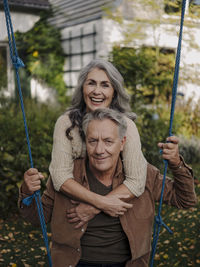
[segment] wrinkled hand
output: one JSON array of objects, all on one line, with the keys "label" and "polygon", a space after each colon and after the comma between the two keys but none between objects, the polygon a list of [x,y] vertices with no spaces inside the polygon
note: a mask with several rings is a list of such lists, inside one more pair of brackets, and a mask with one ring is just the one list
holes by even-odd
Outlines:
[{"label": "wrinkled hand", "polygon": [[162,157],[167,160],[168,160],[169,164],[173,165],[174,166],[178,166],[178,165],[180,162],[180,158],[178,146],[179,141],[178,137],[174,136],[171,136],[167,138],[168,143],[158,143],[158,147],[162,149]]},{"label": "wrinkled hand", "polygon": [[102,211],[113,217],[117,217],[123,215],[128,209],[133,207],[133,205],[129,203],[122,201],[122,199],[125,199],[130,197],[131,196],[127,195],[121,194],[123,195],[108,195],[104,196],[102,208]]},{"label": "wrinkled hand", "polygon": [[44,179],[44,177],[38,170],[34,168],[31,168],[25,172],[24,175],[24,180],[26,187],[28,191],[27,193],[29,194],[33,194],[35,191],[40,190],[41,186],[41,179]]},{"label": "wrinkled hand", "polygon": [[76,229],[81,227],[90,220],[97,214],[100,213],[100,210],[88,204],[84,203],[80,203],[75,207],[68,210],[67,211],[67,218],[69,223],[77,223],[74,228]]}]

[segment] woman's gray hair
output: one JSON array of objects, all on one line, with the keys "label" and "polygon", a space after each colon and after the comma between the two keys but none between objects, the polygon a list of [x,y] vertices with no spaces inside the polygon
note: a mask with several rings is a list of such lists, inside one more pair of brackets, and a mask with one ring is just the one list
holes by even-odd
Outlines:
[{"label": "woman's gray hair", "polygon": [[89,123],[94,120],[100,120],[109,119],[115,123],[119,128],[119,136],[121,141],[126,134],[127,126],[127,124],[123,114],[119,112],[112,109],[106,108],[102,108],[104,109],[96,109],[95,111],[87,113],[86,114],[83,118],[82,127],[83,131],[86,137],[86,135]]},{"label": "woman's gray hair", "polygon": [[82,112],[86,111],[86,107],[83,95],[83,87],[84,83],[86,80],[88,75],[93,69],[97,68],[104,71],[107,75],[109,79],[114,90],[114,96],[110,106],[111,109],[114,109],[126,114],[126,115],[132,119],[136,119],[136,114],[132,112],[129,103],[129,97],[125,90],[123,86],[124,82],[124,80],[122,76],[119,72],[113,65],[113,64],[105,60],[101,59],[96,59],[94,60],[93,60],[81,70],[78,79],[78,83],[72,98],[72,105],[70,109],[70,110],[74,109],[78,109]]}]

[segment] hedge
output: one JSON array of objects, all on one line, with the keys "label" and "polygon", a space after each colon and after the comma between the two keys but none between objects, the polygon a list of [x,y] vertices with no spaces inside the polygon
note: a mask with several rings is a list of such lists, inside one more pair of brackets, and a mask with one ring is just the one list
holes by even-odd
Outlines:
[{"label": "hedge", "polygon": [[[17,205],[16,206],[18,195],[18,189],[22,181],[24,171],[31,167],[30,165],[23,121],[19,104],[8,103],[0,108],[0,186],[1,189],[0,194],[1,199],[0,203],[1,215],[6,215],[6,213],[16,211]],[[52,140],[54,125],[59,113],[58,109],[54,107],[49,107],[44,104],[37,104],[32,101],[28,101],[25,105],[26,114],[29,132],[30,141],[34,166],[40,170],[47,178],[48,172],[48,167],[51,158]]]}]

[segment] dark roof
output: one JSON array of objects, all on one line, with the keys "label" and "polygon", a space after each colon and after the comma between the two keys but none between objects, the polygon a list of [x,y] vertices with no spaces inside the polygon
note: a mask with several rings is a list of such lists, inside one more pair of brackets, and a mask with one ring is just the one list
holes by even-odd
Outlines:
[{"label": "dark roof", "polygon": [[50,23],[58,27],[59,28],[63,28],[79,24],[101,18],[104,12],[103,9],[105,7],[112,6],[112,7],[117,5],[122,2],[120,1],[122,0],[49,0],[51,4],[52,8],[54,12],[54,16],[50,19],[49,20]]},{"label": "dark roof", "polygon": [[[48,0],[8,0],[9,5],[10,9],[14,9],[18,10],[29,9],[41,10],[45,10],[50,8],[50,5]],[[3,0],[0,0],[0,5],[2,8],[3,4]]]}]

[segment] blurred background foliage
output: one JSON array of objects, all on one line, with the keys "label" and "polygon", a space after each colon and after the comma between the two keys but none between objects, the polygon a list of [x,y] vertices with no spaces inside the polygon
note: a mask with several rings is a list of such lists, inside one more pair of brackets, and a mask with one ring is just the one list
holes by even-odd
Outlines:
[{"label": "blurred background foliage", "polygon": [[[24,127],[21,110],[19,104],[11,101],[5,101],[0,108],[0,187],[1,188],[0,195],[1,199],[0,204],[1,216],[7,216],[9,213],[16,212],[17,206],[18,190],[22,181],[24,171],[30,168],[30,164],[26,139]],[[61,112],[61,108],[58,108],[44,104],[40,104],[34,101],[29,100],[25,100],[25,107],[32,153],[33,162],[35,167],[41,170],[47,178],[48,174],[48,168],[51,157],[52,141],[54,125],[58,116]]]}]

